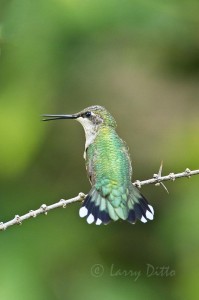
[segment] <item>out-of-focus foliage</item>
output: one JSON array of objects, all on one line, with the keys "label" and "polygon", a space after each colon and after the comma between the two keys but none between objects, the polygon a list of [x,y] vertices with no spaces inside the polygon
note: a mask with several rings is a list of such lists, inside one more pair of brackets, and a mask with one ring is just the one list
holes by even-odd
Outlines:
[{"label": "out-of-focus foliage", "polygon": [[[72,113],[92,104],[104,105],[116,117],[119,135],[129,144],[134,170],[134,179],[148,178],[159,169],[160,160],[164,159],[164,173],[183,171],[186,167],[198,169],[199,83],[199,20],[198,16],[199,4],[197,0],[151,1],[109,1],[49,0],[31,1],[1,0],[0,5],[0,130],[1,134],[0,155],[0,177],[1,183],[0,220],[5,221],[17,214],[21,214],[44,203],[49,204],[62,198],[70,198],[81,191],[86,192],[90,189],[82,156],[84,148],[84,136],[82,128],[74,121],[64,121],[48,123],[40,123],[40,114],[45,113]],[[28,221],[21,228],[14,227],[0,234],[0,299],[8,300],[27,299],[47,300],[72,299],[144,299],[198,299],[199,256],[198,217],[199,204],[198,197],[198,177],[189,180],[183,179],[166,184],[171,194],[166,194],[163,189],[152,186],[144,187],[142,192],[151,200],[156,212],[155,220],[146,224],[137,223],[135,227],[123,221],[100,227],[86,224],[78,215],[79,204],[72,205],[65,210],[58,210]],[[147,264],[153,265],[157,275],[147,276]],[[97,277],[96,263],[105,272]],[[169,271],[161,276],[160,267],[169,267]],[[136,281],[136,271],[140,274]]]}]

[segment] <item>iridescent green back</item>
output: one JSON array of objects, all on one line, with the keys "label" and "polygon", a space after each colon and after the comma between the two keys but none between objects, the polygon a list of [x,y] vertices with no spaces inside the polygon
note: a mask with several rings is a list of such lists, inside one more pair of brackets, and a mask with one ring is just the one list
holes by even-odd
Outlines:
[{"label": "iridescent green back", "polygon": [[87,163],[90,167],[89,170],[92,171],[92,184],[95,184],[101,181],[101,180],[108,179],[112,181],[114,185],[120,186],[125,184],[129,184],[131,181],[132,170],[129,155],[125,144],[119,137],[114,129],[110,127],[102,127],[99,132],[94,142],[89,147],[87,151]]}]

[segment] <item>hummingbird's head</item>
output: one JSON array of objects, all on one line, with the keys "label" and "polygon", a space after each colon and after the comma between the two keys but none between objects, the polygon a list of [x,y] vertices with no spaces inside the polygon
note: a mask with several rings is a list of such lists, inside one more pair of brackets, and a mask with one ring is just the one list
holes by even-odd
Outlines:
[{"label": "hummingbird's head", "polygon": [[116,122],[114,118],[112,116],[105,108],[101,106],[95,105],[96,106],[91,106],[86,108],[78,113],[69,115],[44,115],[42,116],[46,118],[42,120],[45,121],[63,119],[75,119],[81,123],[83,125],[84,129],[88,127],[95,127],[95,128],[103,125],[104,126],[109,126],[115,128],[116,126]]},{"label": "hummingbird's head", "polygon": [[115,128],[116,127],[116,123],[114,118],[112,116],[105,108],[101,106],[95,105],[96,106],[91,106],[86,108],[78,114],[80,116],[76,119],[83,125],[83,128],[85,123],[90,124],[91,127],[92,125],[96,127],[103,125],[104,126],[110,126]]},{"label": "hummingbird's head", "polygon": [[89,144],[93,141],[97,133],[102,126],[105,126],[115,128],[116,124],[115,120],[111,115],[105,108],[101,106],[95,105],[96,106],[91,106],[86,108],[78,113],[70,115],[43,115],[44,119],[42,120],[45,121],[63,119],[75,119],[81,123],[84,129],[88,143]]}]

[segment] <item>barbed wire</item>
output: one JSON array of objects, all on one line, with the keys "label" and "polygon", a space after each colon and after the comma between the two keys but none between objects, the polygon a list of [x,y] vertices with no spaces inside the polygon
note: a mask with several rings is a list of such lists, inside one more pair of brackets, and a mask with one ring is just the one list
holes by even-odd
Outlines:
[{"label": "barbed wire", "polygon": [[[47,215],[48,212],[57,208],[61,207],[65,208],[69,204],[77,202],[81,202],[85,199],[86,195],[84,193],[80,192],[76,197],[70,199],[64,200],[66,199],[62,199],[55,203],[50,205],[42,204],[39,208],[35,210],[31,210],[27,213],[21,216],[17,215],[12,219],[11,220],[4,223],[2,221],[0,224],[0,230],[3,231],[7,229],[9,227],[15,225],[21,225],[23,221],[28,219],[37,217],[38,215],[43,214]],[[150,184],[161,185],[168,191],[164,184],[163,185],[163,181],[175,181],[176,179],[185,177],[189,178],[192,176],[197,175],[199,174],[199,170],[191,170],[187,168],[184,172],[178,173],[171,173],[165,176],[162,176],[162,162],[158,173],[159,174],[155,174],[154,173],[153,178],[141,181],[140,180],[136,180],[133,184],[135,186],[139,188],[140,188],[144,185]]]}]

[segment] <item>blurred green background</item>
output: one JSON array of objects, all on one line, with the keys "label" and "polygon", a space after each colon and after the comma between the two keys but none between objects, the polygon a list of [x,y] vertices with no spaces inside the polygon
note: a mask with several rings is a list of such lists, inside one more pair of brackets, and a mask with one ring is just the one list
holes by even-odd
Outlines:
[{"label": "blurred green background", "polygon": [[[42,113],[73,113],[93,104],[103,105],[114,115],[118,124],[118,132],[129,146],[134,168],[134,179],[149,179],[158,169],[162,158],[164,162],[164,174],[182,171],[186,168],[197,169],[199,164],[198,148],[199,104],[199,38],[199,1],[193,0],[157,1],[153,0],[125,1],[34,0],[0,0],[0,101],[1,112],[0,123],[1,134],[0,155],[0,220],[5,222],[17,214],[22,214],[37,208],[43,203],[50,204],[62,198],[67,199],[76,195],[81,191],[87,193],[90,188],[85,169],[83,157],[84,145],[84,134],[80,124],[74,121],[43,123],[39,119]],[[198,176],[189,179],[182,179],[166,183],[169,195],[160,187],[144,186],[142,192],[155,208],[155,220],[146,224],[138,222],[134,226],[126,222],[118,222],[105,226],[91,226],[78,216],[79,203],[49,213],[27,221],[20,227],[15,226],[0,234],[0,300],[35,299],[40,300],[85,299],[182,299],[198,299],[199,293],[198,279],[199,275],[199,223],[198,219],[199,201]],[[157,272],[149,277],[146,264],[151,264]],[[161,275],[161,267],[169,267],[169,271]],[[134,272],[141,272],[137,279]]]}]

